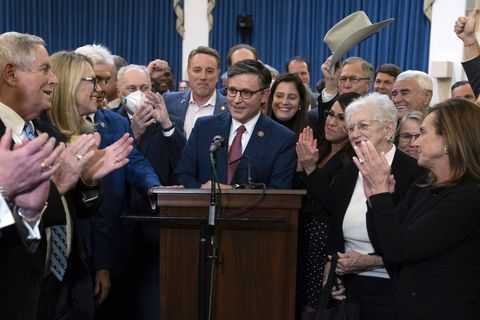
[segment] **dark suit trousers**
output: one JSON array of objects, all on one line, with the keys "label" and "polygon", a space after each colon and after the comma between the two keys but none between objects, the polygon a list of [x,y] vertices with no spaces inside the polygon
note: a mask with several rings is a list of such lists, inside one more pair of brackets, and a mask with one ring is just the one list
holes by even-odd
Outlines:
[{"label": "dark suit trousers", "polygon": [[395,320],[392,291],[393,293],[393,283],[390,279],[386,279],[377,277],[373,277],[354,275],[350,275],[345,278],[345,283],[347,299],[358,304],[360,307],[360,320],[375,320],[379,319],[386,320]]},{"label": "dark suit trousers", "polygon": [[73,283],[65,279],[61,283],[52,275],[47,276],[44,281],[42,288],[38,310],[37,320],[92,320],[94,307],[93,294],[93,289],[88,273]]}]

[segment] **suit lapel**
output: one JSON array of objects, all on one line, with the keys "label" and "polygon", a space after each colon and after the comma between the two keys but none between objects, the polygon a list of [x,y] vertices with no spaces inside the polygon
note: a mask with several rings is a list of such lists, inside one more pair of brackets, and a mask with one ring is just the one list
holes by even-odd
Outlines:
[{"label": "suit lapel", "polygon": [[333,184],[337,186],[334,189],[335,205],[338,209],[335,211],[342,214],[342,220],[347,208],[350,203],[350,200],[353,194],[357,180],[358,176],[358,170],[353,162],[349,162],[351,163],[347,164],[342,175],[335,177],[336,181]]},{"label": "suit lapel", "polygon": [[270,138],[269,135],[270,134],[269,127],[270,126],[265,120],[265,115],[261,114],[252,132],[248,143],[243,154],[248,156],[252,160],[256,155],[260,155],[263,148],[264,143]]},{"label": "suit lapel", "polygon": [[181,119],[185,119],[188,108],[191,95],[191,91],[188,91],[182,95],[179,105],[180,105],[180,111],[179,109],[180,114],[179,116]]},{"label": "suit lapel", "polygon": [[217,91],[216,93],[217,93],[214,109],[214,114],[218,114],[223,113],[228,109],[225,98]]},{"label": "suit lapel", "polygon": [[217,172],[220,181],[227,181],[228,156],[228,146],[230,130],[232,121],[231,117],[227,113],[218,118],[219,122],[218,123],[219,133],[225,140],[225,147],[220,150],[217,154]]}]

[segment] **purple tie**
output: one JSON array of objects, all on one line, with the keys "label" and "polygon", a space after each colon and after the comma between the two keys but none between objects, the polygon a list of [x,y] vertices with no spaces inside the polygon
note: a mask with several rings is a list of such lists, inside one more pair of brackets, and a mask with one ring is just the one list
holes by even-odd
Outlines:
[{"label": "purple tie", "polygon": [[234,138],[229,150],[228,159],[228,163],[232,163],[232,164],[228,164],[228,174],[227,176],[228,184],[231,184],[231,182],[235,174],[237,168],[239,164],[239,160],[233,164],[232,162],[239,159],[242,155],[242,135],[246,130],[246,128],[242,124],[236,131],[236,135]]}]

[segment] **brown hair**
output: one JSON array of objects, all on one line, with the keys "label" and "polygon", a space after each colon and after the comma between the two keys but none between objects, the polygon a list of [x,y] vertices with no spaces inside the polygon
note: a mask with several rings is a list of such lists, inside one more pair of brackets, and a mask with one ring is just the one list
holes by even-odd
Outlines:
[{"label": "brown hair", "polygon": [[[480,120],[480,107],[474,103],[464,99],[449,99],[432,107],[430,113],[435,115],[434,124],[437,133],[444,137],[449,157],[450,166],[452,173],[451,178],[441,185],[452,185],[457,183],[464,178],[469,178],[480,183],[480,130],[479,126]],[[430,182],[435,183],[436,177],[430,172]]]},{"label": "brown hair", "polygon": [[194,56],[200,54],[204,54],[212,56],[216,59],[218,71],[220,71],[221,67],[221,60],[217,50],[216,50],[212,48],[203,46],[199,46],[199,47],[191,51],[188,57],[187,64],[187,68],[191,67],[190,66],[191,61]]}]

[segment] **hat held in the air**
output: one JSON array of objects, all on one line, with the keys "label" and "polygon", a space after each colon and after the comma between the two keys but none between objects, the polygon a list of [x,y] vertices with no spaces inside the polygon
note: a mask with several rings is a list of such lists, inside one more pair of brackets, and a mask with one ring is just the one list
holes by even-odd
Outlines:
[{"label": "hat held in the air", "polygon": [[342,56],[356,45],[382,29],[386,25],[394,21],[394,17],[374,24],[373,25],[364,11],[357,11],[346,17],[332,27],[326,34],[323,41],[328,45],[333,55],[331,63],[330,72],[333,76],[334,70],[334,65],[340,60]]}]

